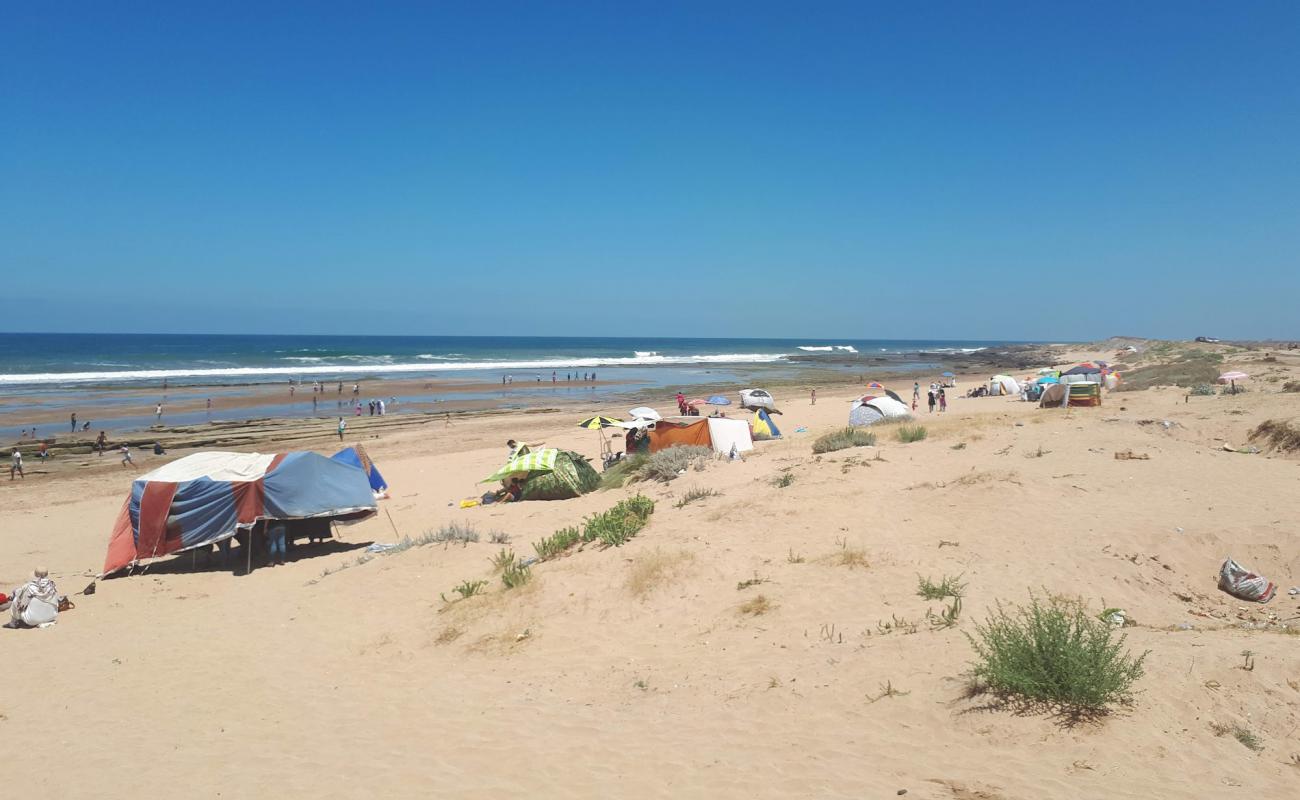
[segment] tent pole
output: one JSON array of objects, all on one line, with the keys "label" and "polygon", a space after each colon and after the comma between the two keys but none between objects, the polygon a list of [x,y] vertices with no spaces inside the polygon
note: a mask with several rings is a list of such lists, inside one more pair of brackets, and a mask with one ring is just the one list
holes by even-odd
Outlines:
[{"label": "tent pole", "polygon": [[246,575],[251,574],[251,560],[252,550],[253,534],[255,527],[254,525],[248,529],[248,536],[246,540],[248,548],[247,558]]}]

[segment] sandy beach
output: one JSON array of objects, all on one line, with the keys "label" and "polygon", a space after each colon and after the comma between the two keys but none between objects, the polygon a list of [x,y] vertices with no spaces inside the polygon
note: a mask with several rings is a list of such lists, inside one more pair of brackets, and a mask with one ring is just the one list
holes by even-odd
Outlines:
[{"label": "sandy beach", "polygon": [[[0,631],[10,664],[47,665],[38,687],[17,671],[0,703],[0,731],[47,730],[40,757],[7,759],[4,784],[63,798],[121,796],[255,797],[754,797],[1065,798],[1289,796],[1300,782],[1300,599],[1285,590],[1300,584],[1300,462],[1292,451],[1245,452],[1250,431],[1265,420],[1297,420],[1300,396],[1280,389],[1300,374],[1300,357],[1224,347],[1225,365],[1263,376],[1242,395],[1192,396],[1177,386],[1107,394],[1101,408],[1043,409],[1017,399],[952,397],[947,414],[919,414],[929,437],[906,445],[881,426],[877,446],[813,455],[812,440],[844,424],[855,389],[843,386],[781,398],[783,439],[761,443],[741,462],[720,461],[667,483],[643,482],[560,501],[459,508],[502,461],[511,437],[598,455],[597,433],[574,427],[581,414],[626,414],[622,405],[457,417],[392,417],[349,432],[380,464],[393,489],[376,517],[342,529],[340,542],[294,548],[287,566],[234,575],[179,555],[129,577],[102,581],[46,631]],[[1025,603],[1031,594],[1081,598],[1092,610],[1121,607],[1132,620],[1126,647],[1150,652],[1133,708],[1072,727],[1042,712],[1018,714],[965,694],[972,649],[967,636],[997,603]],[[1,483],[0,585],[13,588],[43,563],[65,593],[82,590],[99,572],[111,525],[134,476],[193,450],[182,447],[123,469],[114,458],[67,453],[41,467],[29,453],[27,479]],[[530,584],[507,591],[492,570],[490,532],[504,532],[516,554],[532,556],[534,542],[639,492],[658,504],[646,529],[620,548],[586,547],[535,566]],[[1278,598],[1261,606],[1216,590],[1218,567],[1228,555],[1279,583]],[[235,450],[336,449],[331,430],[265,425]],[[918,576],[960,575],[967,587],[959,623],[944,629],[927,621],[942,605],[917,596]],[[419,547],[366,559],[364,549],[454,522],[475,527],[479,543]],[[455,584],[488,580],[487,593],[450,603]],[[1253,752],[1216,725],[1249,728],[1263,748]],[[1114,357],[1113,349],[1063,351],[1060,362]],[[677,508],[692,487],[718,493]],[[670,395],[651,404],[669,413]]]}]

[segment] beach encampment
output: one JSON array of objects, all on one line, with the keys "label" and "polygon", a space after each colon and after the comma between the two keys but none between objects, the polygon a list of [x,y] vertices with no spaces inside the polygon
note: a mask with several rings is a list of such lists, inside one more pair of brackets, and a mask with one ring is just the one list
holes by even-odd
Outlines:
[{"label": "beach encampment", "polygon": [[377,507],[369,476],[362,468],[312,452],[269,454],[221,452],[201,452],[177,460],[135,479],[111,533],[103,574],[108,575],[143,560],[206,546],[228,539],[264,520],[304,520],[353,521],[375,514]]},{"label": "beach encampment", "polygon": [[1019,395],[1021,390],[1018,382],[1010,376],[1000,374],[994,376],[989,380],[988,387],[989,394],[994,396],[1003,395]]},{"label": "beach encampment", "polygon": [[1069,395],[1067,384],[1055,383],[1046,385],[1039,400],[1039,404],[1041,408],[1062,408],[1066,407]]},{"label": "beach encampment", "polygon": [[778,427],[772,420],[767,410],[761,408],[755,411],[750,427],[753,432],[753,436],[757,438],[781,438],[782,434]]},{"label": "beach encampment", "polygon": [[910,409],[903,403],[893,397],[878,397],[870,395],[865,395],[852,402],[849,418],[849,424],[853,426],[870,425],[885,419],[907,419],[911,417]]},{"label": "beach encampment", "polygon": [[749,424],[742,420],[713,417],[671,417],[656,422],[648,432],[650,453],[656,452],[677,445],[691,445],[709,447],[719,454],[726,455],[751,451],[754,447]]},{"label": "beach encampment", "polygon": [[600,480],[599,475],[584,456],[575,452],[550,448],[546,448],[525,454],[510,460],[497,471],[483,480],[484,483],[499,481],[506,483],[513,479],[519,479],[522,485],[521,500],[556,500],[577,497],[593,490],[599,486]]},{"label": "beach encampment", "polygon": [[387,491],[388,485],[362,445],[354,445],[338,452],[331,457],[332,459],[358,468],[366,473],[372,490],[376,495],[380,495]]}]

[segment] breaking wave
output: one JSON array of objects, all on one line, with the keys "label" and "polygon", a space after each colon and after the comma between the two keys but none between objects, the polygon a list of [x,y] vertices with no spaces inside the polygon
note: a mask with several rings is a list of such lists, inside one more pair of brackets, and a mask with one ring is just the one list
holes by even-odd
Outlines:
[{"label": "breaking wave", "polygon": [[830,346],[798,346],[799,350],[810,352],[827,352],[838,351],[858,354],[858,350],[853,346],[849,345],[832,345]]},{"label": "breaking wave", "polygon": [[656,354],[628,357],[553,358],[530,360],[472,361],[431,364],[427,363],[391,363],[391,356],[337,356],[320,360],[370,360],[369,364],[357,363],[331,364],[313,362],[318,357],[289,357],[300,364],[293,366],[152,369],[55,373],[0,374],[0,385],[67,383],[101,383],[155,381],[178,378],[205,379],[291,377],[333,375],[381,375],[410,373],[487,371],[542,370],[635,366],[774,363],[785,359],[785,354],[747,353],[667,356]]}]

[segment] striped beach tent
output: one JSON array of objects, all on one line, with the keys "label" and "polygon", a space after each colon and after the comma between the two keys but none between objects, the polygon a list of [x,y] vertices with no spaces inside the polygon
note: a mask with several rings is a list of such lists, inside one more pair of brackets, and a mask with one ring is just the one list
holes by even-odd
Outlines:
[{"label": "striped beach tent", "polygon": [[554,470],[559,450],[554,448],[548,448],[529,452],[511,459],[497,471],[480,482],[485,483],[503,481],[513,475],[518,475],[536,472],[548,472]]},{"label": "striped beach tent", "polygon": [[311,452],[293,452],[278,454],[203,452],[181,458],[135,479],[111,533],[103,574],[108,575],[138,562],[224,541],[264,520],[330,519],[351,521],[376,514],[377,506],[368,475],[361,468]]}]

